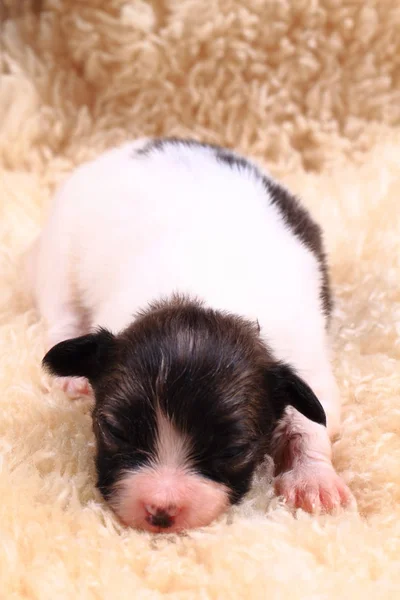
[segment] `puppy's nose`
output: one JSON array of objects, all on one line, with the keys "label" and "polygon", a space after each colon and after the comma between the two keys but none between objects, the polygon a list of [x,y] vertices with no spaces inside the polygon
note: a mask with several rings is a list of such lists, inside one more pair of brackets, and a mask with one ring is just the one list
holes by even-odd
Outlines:
[{"label": "puppy's nose", "polygon": [[153,526],[159,527],[164,529],[168,529],[174,524],[175,518],[179,511],[179,509],[174,505],[169,505],[166,507],[159,507],[152,505],[145,505],[146,515],[146,521]]}]

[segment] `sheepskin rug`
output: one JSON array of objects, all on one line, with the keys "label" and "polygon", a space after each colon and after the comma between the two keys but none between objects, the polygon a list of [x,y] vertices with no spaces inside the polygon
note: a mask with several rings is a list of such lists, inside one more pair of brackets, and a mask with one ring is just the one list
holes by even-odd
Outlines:
[{"label": "sheepskin rug", "polygon": [[[398,0],[41,0],[6,0],[1,3],[0,174],[0,592],[1,600],[239,599],[392,599],[400,597],[400,167],[400,13]],[[54,188],[76,165],[115,144],[140,135],[185,135],[233,147],[256,158],[299,194],[326,231],[336,304],[333,328],[334,364],[343,399],[342,433],[334,448],[334,463],[358,499],[358,509],[331,516],[292,515],[272,494],[268,467],[255,482],[254,489],[242,505],[207,528],[181,536],[155,536],[121,528],[95,491],[94,450],[89,401],[70,402],[41,372],[43,328],[27,294],[20,257],[38,233]]]}]

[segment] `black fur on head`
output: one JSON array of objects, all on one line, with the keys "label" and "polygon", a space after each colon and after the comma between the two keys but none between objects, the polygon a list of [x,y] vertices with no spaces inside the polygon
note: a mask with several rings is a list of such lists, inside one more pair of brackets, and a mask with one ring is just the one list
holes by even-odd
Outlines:
[{"label": "black fur on head", "polygon": [[98,485],[104,496],[109,499],[123,471],[135,469],[148,463],[154,452],[157,432],[156,414],[158,408],[190,442],[192,464],[197,473],[229,487],[231,502],[238,502],[248,490],[254,470],[268,451],[272,432],[287,405],[292,405],[307,417],[321,424],[326,424],[323,408],[311,390],[288,365],[278,363],[260,338],[258,326],[242,318],[203,307],[199,302],[175,296],[168,301],[156,303],[139,315],[125,331],[115,336],[104,330],[60,343],[49,351],[43,361],[45,367],[57,376],[82,376],[88,378],[93,388],[96,401],[93,417],[97,448]]}]

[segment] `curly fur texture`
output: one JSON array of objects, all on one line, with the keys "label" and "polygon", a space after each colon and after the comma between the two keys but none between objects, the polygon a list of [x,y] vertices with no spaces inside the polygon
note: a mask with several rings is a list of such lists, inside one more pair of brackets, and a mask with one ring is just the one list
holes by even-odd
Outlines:
[{"label": "curly fur texture", "polygon": [[[395,598],[400,587],[398,559],[400,552],[400,345],[400,212],[399,208],[400,86],[398,70],[400,13],[397,0],[317,0],[266,2],[259,0],[169,0],[43,1],[39,15],[21,13],[30,4],[5,2],[1,27],[0,148],[0,564],[1,598],[31,599],[188,598],[319,598]],[[272,490],[261,477],[245,503],[210,527],[185,536],[159,539],[120,527],[95,492],[90,406],[86,401],[71,403],[61,390],[48,390],[49,381],[39,368],[43,350],[42,326],[24,294],[21,255],[40,229],[52,190],[75,165],[126,139],[153,134],[187,136],[236,148],[262,161],[298,194],[325,229],[336,301],[333,321],[335,368],[343,399],[342,434],[334,446],[334,462],[356,496],[359,512],[327,517],[294,516],[272,497]]]}]

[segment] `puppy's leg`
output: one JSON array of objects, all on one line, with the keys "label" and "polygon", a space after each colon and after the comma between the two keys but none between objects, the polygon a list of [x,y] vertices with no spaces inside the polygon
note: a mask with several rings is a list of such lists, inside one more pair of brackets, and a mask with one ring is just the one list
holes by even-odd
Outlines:
[{"label": "puppy's leg", "polygon": [[320,510],[330,512],[340,507],[350,504],[353,498],[350,491],[344,482],[336,472],[331,461],[332,456],[331,439],[338,431],[340,407],[337,394],[336,385],[329,370],[325,379],[326,385],[322,385],[320,374],[314,386],[310,383],[324,408],[327,418],[327,428],[308,419],[292,407],[287,408],[283,417],[276,427],[273,437],[272,452],[275,463],[276,474],[275,485],[276,493],[284,497],[289,506],[312,512]]},{"label": "puppy's leg", "polygon": [[[83,325],[82,313],[79,309],[74,296],[71,279],[68,275],[68,256],[62,252],[56,251],[53,246],[49,248],[48,239],[36,241],[32,249],[32,255],[27,257],[27,266],[37,306],[45,322],[46,332],[46,351],[61,341],[82,335],[86,332]],[[91,389],[87,380],[83,378],[55,378],[55,385],[65,391],[70,398],[91,394]]]},{"label": "puppy's leg", "polygon": [[[43,313],[48,324],[46,340],[46,350],[48,350],[58,343],[84,334],[86,332],[82,329],[80,316],[77,310],[70,304],[56,301],[61,299],[56,297],[54,299],[55,303],[47,315]],[[72,399],[93,394],[90,385],[87,379],[82,377],[54,377],[55,386],[61,389]]]},{"label": "puppy's leg", "polygon": [[[58,343],[84,334],[81,318],[79,311],[71,304],[63,302],[57,293],[55,293],[48,311],[49,312],[42,312],[47,322],[46,350],[48,350]],[[54,380],[56,387],[60,388],[71,398],[76,398],[88,395],[91,395],[92,391],[88,381],[82,377],[56,377]]]}]

